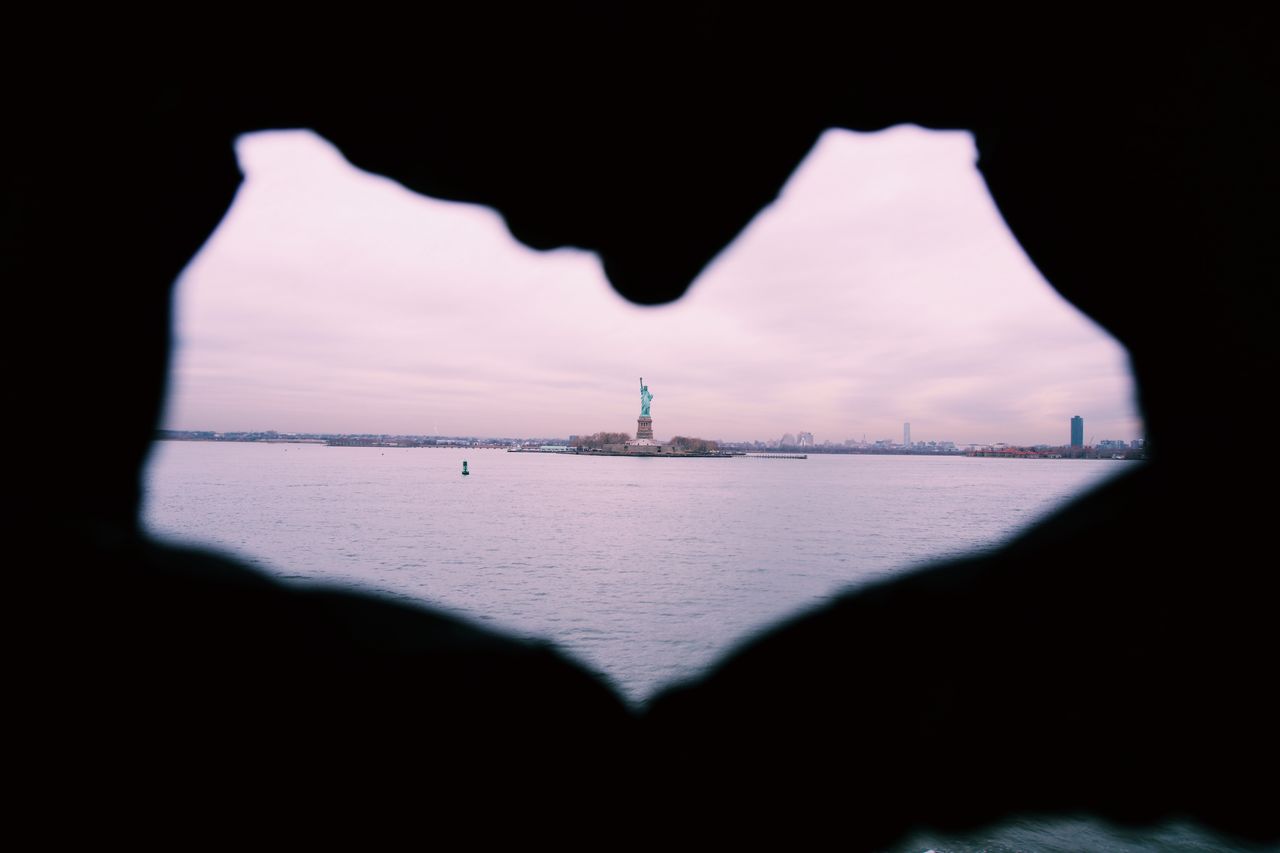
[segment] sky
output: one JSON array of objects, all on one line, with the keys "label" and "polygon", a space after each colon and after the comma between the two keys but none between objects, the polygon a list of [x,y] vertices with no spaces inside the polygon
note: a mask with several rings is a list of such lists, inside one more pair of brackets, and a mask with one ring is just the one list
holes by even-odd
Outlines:
[{"label": "sky", "polygon": [[976,152],[968,133],[903,126],[871,134],[828,130],[773,203],[700,275],[684,298],[668,306],[636,307],[613,293],[594,254],[568,249],[538,253],[517,243],[492,209],[420,197],[388,179],[355,170],[331,144],[307,130],[243,135],[236,148],[245,182],[221,225],[182,275],[176,294],[176,342],[165,425],[169,429],[561,438],[604,430],[634,433],[641,375],[651,389],[655,437],[694,436],[732,441],[767,440],[807,430],[819,441],[899,439],[907,421],[914,441],[1065,445],[1072,415],[1084,417],[1086,438],[1127,440],[1143,436],[1124,348],[1052,291],[1003,224],[975,167]]}]

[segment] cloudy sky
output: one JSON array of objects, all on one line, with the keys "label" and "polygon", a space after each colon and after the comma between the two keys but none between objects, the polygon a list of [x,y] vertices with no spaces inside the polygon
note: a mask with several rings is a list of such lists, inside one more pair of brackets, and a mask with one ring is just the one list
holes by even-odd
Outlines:
[{"label": "cloudy sky", "polygon": [[1084,416],[1086,437],[1127,439],[1142,435],[1124,350],[1047,286],[1005,228],[974,167],[975,153],[968,134],[901,127],[875,134],[829,131],[771,207],[762,213],[676,304],[655,308],[634,307],[611,291],[594,256],[571,249],[539,254],[514,242],[493,210],[416,196],[391,181],[354,170],[328,142],[304,131],[246,135],[236,148],[246,180],[227,218],[183,276],[177,295],[177,344],[166,423],[168,428],[537,437],[635,429],[640,375],[650,384],[656,437],[684,434],[729,440],[771,439],[804,430],[821,440],[901,438],[903,421],[911,422],[913,440],[1066,444],[1072,414]]}]

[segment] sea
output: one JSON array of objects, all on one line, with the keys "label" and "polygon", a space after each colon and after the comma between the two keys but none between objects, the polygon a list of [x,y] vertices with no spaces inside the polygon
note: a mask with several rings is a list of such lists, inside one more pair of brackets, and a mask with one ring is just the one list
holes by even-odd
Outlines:
[{"label": "sea", "polygon": [[147,477],[145,521],[162,538],[212,546],[286,580],[337,582],[443,608],[515,634],[548,638],[609,680],[633,702],[641,703],[664,685],[696,675],[740,642],[770,624],[851,588],[934,560],[990,549],[1071,497],[1138,463],[1112,460],[1023,460],[909,456],[810,454],[806,460],[750,457],[653,459],[454,449],[345,447],[301,444],[167,441],[156,443]]},{"label": "sea", "polygon": [[[144,524],[159,539],[216,548],[287,582],[341,584],[443,609],[512,634],[549,639],[609,682],[637,707],[665,686],[696,676],[741,643],[772,624],[849,590],[936,561],[995,548],[1057,507],[1142,462],[1110,460],[991,459],[944,456],[810,454],[807,459],[601,457],[479,449],[335,447],[314,444],[165,441],[155,443],[145,477]],[[1189,824],[1134,833],[1089,819],[1018,820],[963,838],[914,837],[894,850],[947,853],[1031,851],[1218,851],[1238,848]]]}]

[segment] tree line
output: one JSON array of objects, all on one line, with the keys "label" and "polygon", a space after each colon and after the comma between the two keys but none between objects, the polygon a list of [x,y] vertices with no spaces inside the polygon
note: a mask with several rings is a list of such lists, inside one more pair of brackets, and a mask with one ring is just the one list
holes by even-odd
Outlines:
[{"label": "tree line", "polygon": [[719,450],[719,446],[717,441],[693,437],[676,436],[671,440],[670,444],[680,450],[696,452],[714,452]]},{"label": "tree line", "polygon": [[616,444],[623,444],[632,439],[628,433],[618,432],[598,432],[590,435],[579,435],[575,445],[584,449],[602,449],[605,445]]}]

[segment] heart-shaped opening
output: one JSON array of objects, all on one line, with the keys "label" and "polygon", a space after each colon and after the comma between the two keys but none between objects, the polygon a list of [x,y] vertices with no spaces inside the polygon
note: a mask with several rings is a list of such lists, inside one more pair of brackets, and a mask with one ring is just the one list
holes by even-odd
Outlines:
[{"label": "heart-shaped opening", "polygon": [[[875,134],[828,131],[779,197],[676,303],[652,309],[630,305],[613,293],[592,254],[569,249],[537,254],[514,241],[491,209],[418,197],[389,180],[357,171],[311,132],[255,133],[238,143],[246,181],[225,221],[185,273],[177,290],[177,341],[166,425],[173,437],[223,439],[159,444],[148,471],[147,524],[158,534],[216,545],[287,578],[346,582],[450,609],[518,633],[547,637],[587,663],[638,703],[671,681],[694,675],[753,632],[851,586],[937,558],[987,548],[1120,468],[1142,432],[1123,349],[1045,284],[1004,226],[976,170],[970,135],[900,127]],[[750,454],[805,453],[809,458],[654,458],[502,453],[515,441],[571,447],[573,437],[604,431],[636,432],[639,376],[649,387],[655,440],[695,435]],[[1083,416],[1082,459],[1027,458],[1072,455],[1071,417]]]}]

